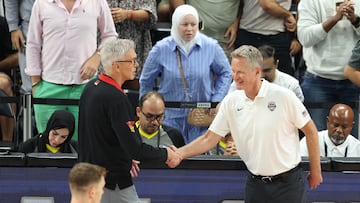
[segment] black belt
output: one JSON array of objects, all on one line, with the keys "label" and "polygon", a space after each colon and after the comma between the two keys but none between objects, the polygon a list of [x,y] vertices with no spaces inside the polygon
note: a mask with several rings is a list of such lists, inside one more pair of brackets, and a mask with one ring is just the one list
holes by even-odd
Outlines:
[{"label": "black belt", "polygon": [[285,172],[272,176],[266,176],[256,175],[252,174],[249,170],[249,172],[252,178],[255,178],[260,180],[264,182],[265,183],[269,183],[281,178],[296,171],[301,168],[300,164],[297,165],[297,166]]}]

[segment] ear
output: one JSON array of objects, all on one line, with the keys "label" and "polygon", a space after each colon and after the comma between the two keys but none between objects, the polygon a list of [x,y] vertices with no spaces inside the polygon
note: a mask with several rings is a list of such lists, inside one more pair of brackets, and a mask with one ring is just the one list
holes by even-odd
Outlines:
[{"label": "ear", "polygon": [[329,116],[326,117],[326,123],[328,127],[329,121]]},{"label": "ear", "polygon": [[89,199],[93,199],[95,195],[95,190],[93,186],[92,186],[90,187],[89,187],[88,191],[88,195]]},{"label": "ear", "polygon": [[140,107],[136,107],[136,112],[138,119],[140,117],[141,111]]},{"label": "ear", "polygon": [[261,67],[256,67],[255,69],[255,73],[256,75],[261,77],[261,72],[262,74]]}]

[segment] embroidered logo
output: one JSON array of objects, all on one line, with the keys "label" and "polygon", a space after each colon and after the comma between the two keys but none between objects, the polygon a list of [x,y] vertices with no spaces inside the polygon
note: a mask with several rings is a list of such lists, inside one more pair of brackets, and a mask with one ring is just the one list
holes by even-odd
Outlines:
[{"label": "embroidered logo", "polygon": [[276,103],[272,101],[271,100],[268,104],[268,106],[267,106],[270,111],[274,111],[276,108]]},{"label": "embroidered logo", "polygon": [[129,121],[125,123],[127,124],[126,125],[129,127],[130,131],[134,133],[135,131],[135,121]]},{"label": "embroidered logo", "polygon": [[308,114],[307,110],[305,109],[302,113],[303,117],[306,117]]}]

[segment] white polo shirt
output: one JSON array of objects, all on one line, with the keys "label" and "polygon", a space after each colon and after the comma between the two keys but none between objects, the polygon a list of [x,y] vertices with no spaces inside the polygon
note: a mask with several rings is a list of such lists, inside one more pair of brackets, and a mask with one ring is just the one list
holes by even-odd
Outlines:
[{"label": "white polo shirt", "polygon": [[[323,157],[360,157],[360,141],[351,135],[349,135],[346,139],[343,144],[337,146],[333,144],[328,135],[328,130],[323,130],[318,133],[319,142],[320,156]],[[308,151],[306,143],[306,137],[303,137],[300,142],[301,156],[308,156]],[[327,148],[326,150],[324,149]]]},{"label": "white polo shirt", "polygon": [[302,128],[305,124],[311,120],[308,112],[305,107],[292,91],[274,84],[270,83],[262,79],[262,84],[258,94],[254,100],[250,100],[245,94],[243,90],[235,91],[225,97],[221,103],[220,109],[211,125],[208,129],[224,137],[230,131],[237,147],[238,154],[245,163],[250,172],[257,175],[275,175],[289,170],[298,165],[301,160],[299,143],[298,128]]}]

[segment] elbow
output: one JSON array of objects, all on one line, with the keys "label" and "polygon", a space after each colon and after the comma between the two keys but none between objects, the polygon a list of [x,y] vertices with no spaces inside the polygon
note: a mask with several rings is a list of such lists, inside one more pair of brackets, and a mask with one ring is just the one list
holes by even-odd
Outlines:
[{"label": "elbow", "polygon": [[262,9],[267,12],[267,10],[271,9],[270,8],[270,4],[269,6],[268,0],[259,0],[259,4]]}]

